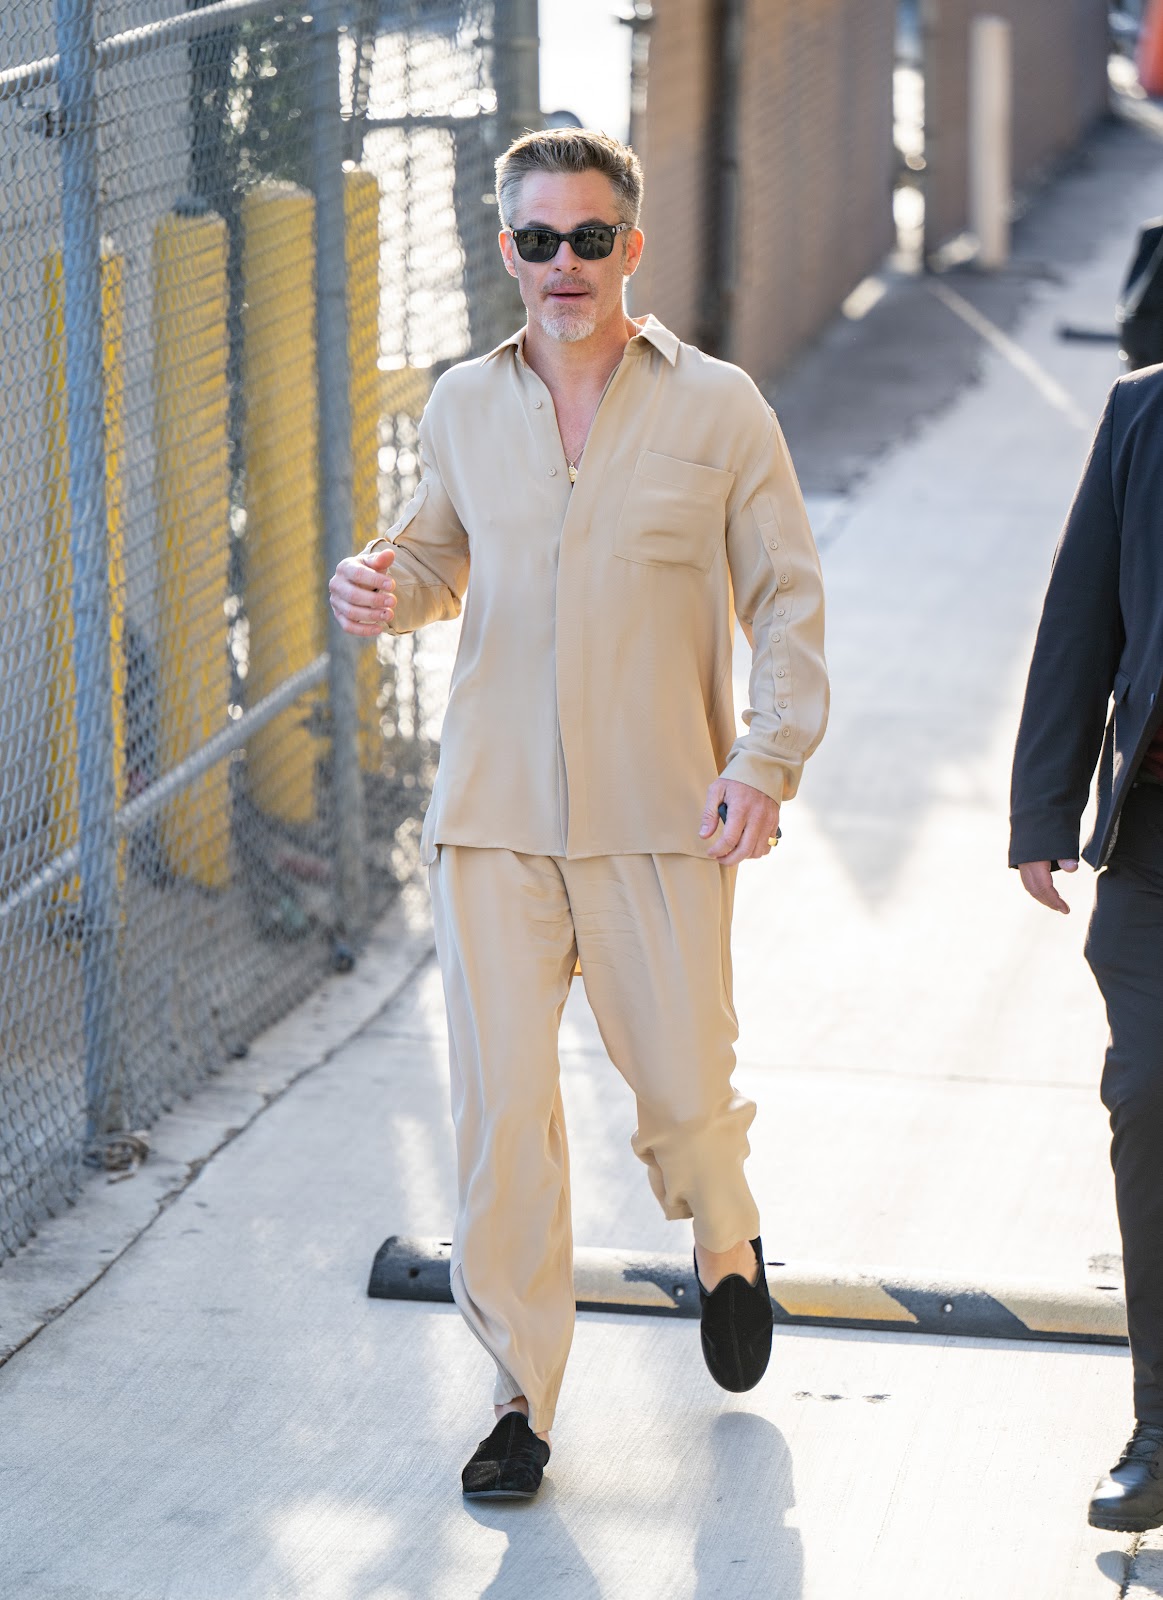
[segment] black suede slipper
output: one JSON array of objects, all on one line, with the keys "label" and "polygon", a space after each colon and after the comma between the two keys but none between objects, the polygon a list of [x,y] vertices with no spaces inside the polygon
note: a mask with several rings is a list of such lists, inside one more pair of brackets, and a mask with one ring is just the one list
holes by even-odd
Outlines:
[{"label": "black suede slipper", "polygon": [[[739,1274],[728,1275],[709,1293],[699,1284],[701,1312],[701,1342],[707,1368],[718,1386],[732,1392],[745,1392],[759,1383],[768,1365],[772,1343],[773,1315],[763,1259],[761,1238],[750,1241],[758,1264],[758,1276],[754,1286]],[[694,1271],[698,1282],[697,1259]]]},{"label": "black suede slipper", "polygon": [[473,1499],[528,1499],[535,1496],[542,1482],[543,1470],[550,1457],[550,1447],[532,1431],[526,1418],[520,1412],[510,1412],[501,1418],[487,1438],[482,1441],[462,1472],[463,1497]]}]

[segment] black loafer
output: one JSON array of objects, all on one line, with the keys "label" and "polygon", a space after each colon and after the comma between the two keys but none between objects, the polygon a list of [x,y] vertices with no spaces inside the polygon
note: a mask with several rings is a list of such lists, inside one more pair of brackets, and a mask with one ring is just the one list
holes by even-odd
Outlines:
[{"label": "black loafer", "polygon": [[1110,1531],[1139,1533],[1163,1526],[1163,1426],[1139,1422],[1118,1461],[1106,1478],[1101,1480],[1090,1503],[1088,1520],[1091,1526]]},{"label": "black loafer", "polygon": [[487,1438],[482,1441],[462,1472],[463,1497],[471,1499],[531,1499],[541,1486],[544,1468],[550,1457],[550,1447],[532,1431],[526,1418],[518,1412],[510,1412],[501,1418]]},{"label": "black loafer", "polygon": [[718,1386],[732,1392],[745,1392],[759,1383],[768,1365],[772,1345],[773,1315],[763,1259],[761,1238],[750,1240],[758,1265],[758,1276],[754,1286],[739,1274],[729,1274],[709,1293],[703,1288],[695,1265],[701,1305],[701,1342],[707,1368]]}]

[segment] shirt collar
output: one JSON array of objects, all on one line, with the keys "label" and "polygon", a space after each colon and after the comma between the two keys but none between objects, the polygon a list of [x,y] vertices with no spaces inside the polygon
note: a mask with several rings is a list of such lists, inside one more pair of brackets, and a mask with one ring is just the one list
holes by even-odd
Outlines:
[{"label": "shirt collar", "polygon": [[662,354],[672,367],[676,365],[680,344],[679,338],[652,314],[648,314],[644,317],[633,319],[639,330],[638,336],[650,343]]},{"label": "shirt collar", "polygon": [[520,353],[523,347],[527,329],[524,325],[505,340],[486,354],[483,359],[488,361],[500,356],[502,352],[511,347],[516,349]]},{"label": "shirt collar", "polygon": [[[680,342],[677,336],[667,328],[651,313],[643,317],[632,319],[638,330],[636,338],[641,338],[655,347],[672,366],[676,365]],[[487,361],[496,357],[509,348],[515,349],[522,360],[527,328],[525,324],[483,357]]]}]

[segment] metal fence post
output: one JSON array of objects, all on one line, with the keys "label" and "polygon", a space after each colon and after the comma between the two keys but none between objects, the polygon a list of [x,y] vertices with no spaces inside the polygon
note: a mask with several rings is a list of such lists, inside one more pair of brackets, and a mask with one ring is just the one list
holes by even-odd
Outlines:
[{"label": "metal fence post", "polygon": [[[544,125],[540,107],[539,50],[539,0],[496,0],[494,15],[493,66],[497,100],[496,137],[499,145],[493,153],[496,157],[527,129],[539,129]],[[489,343],[504,337],[525,320],[525,312],[516,281],[507,277],[494,257],[492,269],[494,326]],[[507,226],[515,219],[505,218]]]},{"label": "metal fence post", "polygon": [[[346,222],[343,164],[345,140],[339,101],[339,8],[336,0],[319,0],[314,9],[312,161],[316,206],[316,291],[319,433],[319,489],[322,521],[323,581],[339,561],[352,554],[354,541],[353,478],[347,300]],[[359,757],[359,713],[355,643],[328,612],[331,802],[334,848],[336,936],[358,934],[366,917],[367,896],[365,807]]]},{"label": "metal fence post", "polygon": [[91,1140],[115,1128],[119,1119],[119,975],[120,894],[115,823],[116,795],[107,526],[101,253],[96,104],[95,0],[56,0],[55,14],[59,62],[61,204],[67,397],[78,780],[78,833],[82,903],[82,956],[87,1138]]},{"label": "metal fence post", "polygon": [[539,0],[497,0],[495,11],[495,74],[498,110],[503,141],[506,145],[527,129],[542,127],[539,81]]}]

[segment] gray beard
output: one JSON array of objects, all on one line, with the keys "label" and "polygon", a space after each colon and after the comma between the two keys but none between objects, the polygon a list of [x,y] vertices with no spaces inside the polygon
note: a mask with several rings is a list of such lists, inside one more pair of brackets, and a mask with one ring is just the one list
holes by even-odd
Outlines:
[{"label": "gray beard", "polygon": [[560,309],[553,313],[543,310],[539,319],[543,330],[548,336],[562,343],[579,342],[591,336],[596,328],[596,316],[591,310],[583,313],[566,309]]}]

